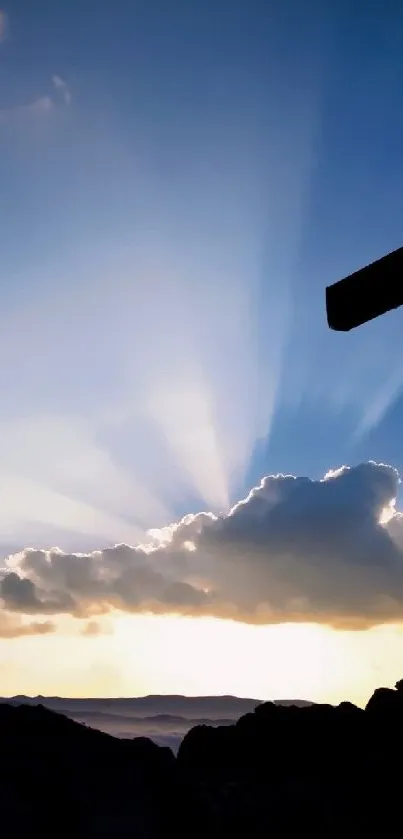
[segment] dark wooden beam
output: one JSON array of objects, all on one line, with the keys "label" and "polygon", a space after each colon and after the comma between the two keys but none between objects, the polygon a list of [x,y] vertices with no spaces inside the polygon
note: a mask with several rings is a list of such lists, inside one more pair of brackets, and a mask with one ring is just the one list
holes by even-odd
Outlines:
[{"label": "dark wooden beam", "polygon": [[339,331],[349,331],[398,307],[403,304],[403,246],[387,255],[326,288],[326,307],[328,324],[331,329]]}]

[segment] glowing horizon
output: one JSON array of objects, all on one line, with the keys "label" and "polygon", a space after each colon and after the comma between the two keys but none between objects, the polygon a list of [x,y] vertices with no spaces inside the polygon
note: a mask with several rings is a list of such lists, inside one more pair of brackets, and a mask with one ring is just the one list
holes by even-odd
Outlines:
[{"label": "glowing horizon", "polygon": [[[299,699],[336,704],[344,700],[352,701],[361,706],[365,705],[373,691],[381,685],[392,686],[401,676],[401,660],[402,626],[380,627],[362,632],[347,632],[328,630],[308,624],[297,626],[291,624],[275,627],[247,627],[227,621],[190,618],[162,618],[146,616],[119,618],[110,636],[80,636],[80,644],[74,643],[74,627],[65,627],[63,635],[15,640],[6,661],[2,656],[2,695],[43,695],[70,698],[105,698],[153,695],[231,695],[261,700],[284,699]],[[187,664],[181,671],[166,650],[176,643],[181,661]],[[140,657],[133,652],[133,636],[142,639],[143,650]],[[50,655],[54,665],[52,672],[42,665],[38,667],[38,654],[42,662]],[[210,656],[212,644],[217,651],[217,661],[212,670]],[[388,660],[384,660],[383,651],[388,647]],[[224,673],[220,659],[227,661]]]}]

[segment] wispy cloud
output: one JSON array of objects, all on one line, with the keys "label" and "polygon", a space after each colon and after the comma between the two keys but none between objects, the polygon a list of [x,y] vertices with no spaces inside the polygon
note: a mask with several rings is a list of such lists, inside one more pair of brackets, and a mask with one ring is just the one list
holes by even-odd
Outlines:
[{"label": "wispy cloud", "polygon": [[[57,103],[48,93],[37,97],[26,104],[14,106],[4,109],[0,109],[0,123],[5,123],[18,119],[45,115],[52,111],[57,107]],[[51,78],[53,89],[66,106],[70,105],[72,100],[71,92],[68,84],[60,75],[56,74]],[[7,13],[2,9],[0,9],[0,44],[4,42],[7,38],[9,33],[9,19]]]},{"label": "wispy cloud", "polygon": [[[47,94],[38,97],[27,103],[0,110],[0,124],[29,119],[43,117],[56,110],[60,105],[60,101],[57,101],[51,96]],[[59,93],[58,100],[61,97],[63,106],[70,106],[72,99],[70,89],[66,82],[59,75],[54,75],[52,79],[53,88]],[[1,41],[2,23],[2,14],[0,11],[0,39]]]},{"label": "wispy cloud", "polygon": [[5,11],[0,9],[0,43],[4,42],[7,38],[9,30],[8,16]]},{"label": "wispy cloud", "polygon": [[53,100],[48,96],[43,96],[35,99],[30,103],[1,110],[0,111],[0,123],[2,124],[12,122],[16,120],[23,120],[27,118],[33,118],[45,116],[53,110],[55,106]]},{"label": "wispy cloud", "polygon": [[69,87],[65,80],[59,75],[54,75],[52,78],[52,82],[55,89],[57,91],[61,94],[66,105],[70,105],[72,100],[71,92]]},{"label": "wispy cloud", "polygon": [[54,632],[56,628],[55,624],[51,621],[41,621],[27,622],[12,614],[2,611],[0,615],[0,639],[5,639],[9,640],[15,638],[32,635],[42,635]]}]

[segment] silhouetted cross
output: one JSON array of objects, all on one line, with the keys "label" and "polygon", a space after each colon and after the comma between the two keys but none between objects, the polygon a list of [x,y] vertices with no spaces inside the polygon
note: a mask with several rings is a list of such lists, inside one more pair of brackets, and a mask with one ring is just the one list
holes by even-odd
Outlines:
[{"label": "silhouetted cross", "polygon": [[349,331],[403,304],[403,246],[367,266],[326,288],[326,307],[328,324],[331,329],[339,331]]}]

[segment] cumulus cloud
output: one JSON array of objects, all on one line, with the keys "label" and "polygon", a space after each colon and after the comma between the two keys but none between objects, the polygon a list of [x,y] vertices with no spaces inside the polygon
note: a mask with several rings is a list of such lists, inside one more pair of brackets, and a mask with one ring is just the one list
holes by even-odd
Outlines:
[{"label": "cumulus cloud", "polygon": [[93,553],[68,554],[58,550],[25,550],[8,558],[1,578],[0,591],[4,608],[22,615],[48,615],[65,613],[88,619],[115,609],[127,611],[222,617],[252,623],[273,623],[287,621],[311,621],[346,628],[358,628],[400,620],[403,616],[403,516],[395,507],[400,480],[397,470],[391,466],[369,462],[353,467],[344,467],[330,472],[320,480],[284,475],[268,476],[227,514],[219,516],[208,513],[189,515],[162,531],[150,531],[150,543],[136,546],[120,545]]}]

